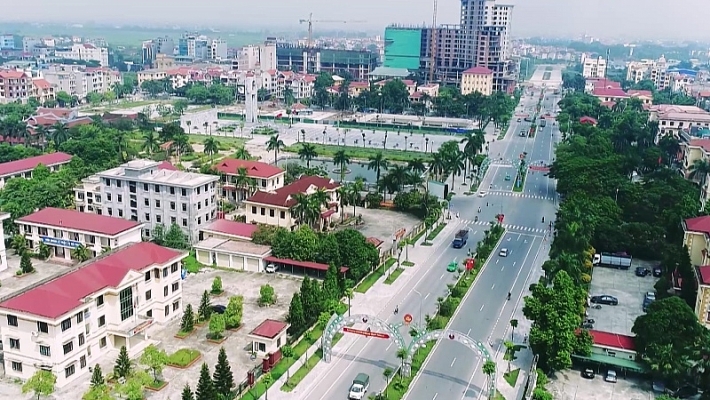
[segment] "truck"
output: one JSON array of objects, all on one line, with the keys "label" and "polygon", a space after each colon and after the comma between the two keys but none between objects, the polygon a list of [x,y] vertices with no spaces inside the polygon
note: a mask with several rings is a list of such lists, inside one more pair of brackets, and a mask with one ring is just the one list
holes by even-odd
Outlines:
[{"label": "truck", "polygon": [[620,269],[627,270],[630,268],[632,260],[632,256],[625,253],[608,253],[602,252],[594,255],[592,264],[595,265],[603,266]]},{"label": "truck", "polygon": [[469,233],[469,229],[463,229],[459,231],[456,233],[453,243],[453,248],[459,249],[466,245]]},{"label": "truck", "polygon": [[368,375],[363,373],[358,373],[351,385],[348,398],[352,400],[362,400],[369,388],[370,379]]},{"label": "truck", "polygon": [[542,119],[540,122],[540,127],[546,127],[546,119]]}]

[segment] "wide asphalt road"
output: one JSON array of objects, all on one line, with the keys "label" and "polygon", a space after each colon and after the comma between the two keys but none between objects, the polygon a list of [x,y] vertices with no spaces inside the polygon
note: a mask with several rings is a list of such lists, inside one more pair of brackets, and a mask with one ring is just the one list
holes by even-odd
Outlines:
[{"label": "wide asphalt road", "polygon": [[[479,341],[490,344],[494,352],[499,350],[511,316],[523,292],[529,284],[528,277],[547,255],[542,251],[550,220],[554,218],[556,196],[553,181],[540,172],[529,173],[522,193],[511,193],[512,183],[504,180],[505,173],[515,174],[518,168],[502,165],[494,165],[486,183],[493,186],[483,199],[490,204],[480,213],[487,219],[502,211],[505,216],[504,224],[508,230],[503,240],[477,279],[476,285],[470,291],[452,321],[450,328],[464,333]],[[407,397],[414,400],[479,398],[485,388],[486,378],[480,369],[484,361],[480,356],[459,343],[444,339],[438,343],[424,366],[423,371],[415,380]],[[541,129],[533,139],[516,136],[520,129],[513,122],[506,140],[492,148],[491,152],[500,150],[504,159],[509,159],[524,151],[528,153],[528,160],[539,160],[546,164],[551,163],[553,142],[558,139],[559,133],[549,120],[547,126]],[[507,248],[510,252],[509,257],[499,257],[499,248]],[[513,295],[511,301],[505,301],[508,291]],[[532,101],[537,102],[538,90]],[[544,215],[545,223],[540,222]]]}]

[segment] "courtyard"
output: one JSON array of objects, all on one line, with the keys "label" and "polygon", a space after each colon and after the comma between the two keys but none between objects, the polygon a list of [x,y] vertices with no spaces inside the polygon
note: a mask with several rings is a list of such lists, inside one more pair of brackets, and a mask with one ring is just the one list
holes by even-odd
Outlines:
[{"label": "courtyard", "polygon": [[618,381],[615,383],[604,382],[604,375],[605,371],[598,371],[594,379],[588,379],[582,378],[579,369],[564,370],[566,371],[557,372],[555,376],[551,378],[547,387],[555,400],[614,400],[618,399],[631,400],[650,400],[655,398],[649,382],[640,380],[635,377],[625,377],[623,373],[618,375]]}]

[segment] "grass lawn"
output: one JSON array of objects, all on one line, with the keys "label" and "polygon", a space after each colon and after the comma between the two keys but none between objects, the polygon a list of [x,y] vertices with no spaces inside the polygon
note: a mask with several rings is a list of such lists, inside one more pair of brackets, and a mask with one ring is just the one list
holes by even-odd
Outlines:
[{"label": "grass lawn", "polygon": [[446,227],[447,223],[441,223],[426,237],[425,242],[428,242],[434,240],[442,230]]},{"label": "grass lawn", "polygon": [[515,369],[511,371],[504,373],[504,378],[507,383],[512,387],[515,387],[517,382],[518,377],[520,372],[520,369]]},{"label": "grass lawn", "polygon": [[388,285],[390,285],[395,282],[396,279],[404,272],[404,268],[397,268],[393,271],[392,271],[390,275],[385,279],[384,283]]},{"label": "grass lawn", "polygon": [[187,348],[183,348],[178,350],[172,354],[168,358],[168,364],[177,366],[182,367],[186,367],[201,355],[199,351],[192,349]]},{"label": "grass lawn", "polygon": [[392,258],[388,258],[383,265],[378,267],[375,271],[369,274],[355,287],[354,291],[358,293],[366,293],[384,274],[386,270],[396,263],[396,259]]},{"label": "grass lawn", "polygon": [[[239,137],[219,136],[211,136],[223,145],[227,145],[235,148],[244,146],[244,145],[247,140]],[[210,137],[209,135],[203,135],[191,134],[187,136],[190,138],[190,143],[197,144],[202,144],[206,139]]]},{"label": "grass lawn", "polygon": [[401,400],[411,384],[414,378],[420,371],[424,362],[434,347],[435,341],[431,341],[427,343],[426,347],[416,352],[412,359],[412,374],[408,377],[401,377],[398,375],[393,377],[387,388],[387,395],[388,400]]},{"label": "grass lawn", "polygon": [[197,261],[195,256],[192,252],[190,255],[183,260],[183,264],[188,273],[198,273],[201,269],[205,267],[206,266],[202,264]]},{"label": "grass lawn", "polygon": [[527,172],[524,174],[523,174],[521,178],[521,182],[520,186],[515,186],[515,183],[513,187],[513,192],[523,192],[526,179]]},{"label": "grass lawn", "polygon": [[506,400],[502,395],[500,392],[496,391],[496,393],[492,400]]},{"label": "grass lawn", "polygon": [[[382,152],[385,158],[391,161],[407,162],[416,159],[422,159],[426,162],[432,157],[424,152],[393,150],[385,150],[377,148],[366,148],[350,146],[325,145],[313,143],[308,143],[314,146],[319,157],[332,157],[337,151],[344,150],[349,157],[353,159],[366,160],[378,153]],[[283,151],[289,152],[297,154],[302,145],[300,142],[293,145],[285,147]]]},{"label": "grass lawn", "polygon": [[[287,392],[291,392],[308,374],[317,364],[318,362],[322,360],[323,354],[322,349],[318,349],[313,355],[309,357],[305,364],[300,367],[281,388],[282,391]],[[332,346],[334,346],[343,336],[343,334],[339,333],[333,337]]]},{"label": "grass lawn", "polygon": [[410,261],[404,261],[400,264],[407,267],[411,267],[415,265],[415,263]]}]

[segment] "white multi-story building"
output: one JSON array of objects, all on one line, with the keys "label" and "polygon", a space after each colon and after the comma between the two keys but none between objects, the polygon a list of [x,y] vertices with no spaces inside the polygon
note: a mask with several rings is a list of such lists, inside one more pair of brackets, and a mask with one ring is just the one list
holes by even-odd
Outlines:
[{"label": "white multi-story building", "polygon": [[71,48],[57,49],[55,51],[55,57],[60,58],[87,61],[96,61],[102,66],[106,67],[109,66],[108,55],[108,49],[105,47],[98,47],[92,44],[86,43],[81,44],[73,44]]},{"label": "white multi-story building", "polygon": [[[213,165],[213,169],[219,172],[221,177],[221,196],[226,199],[236,202],[243,201],[257,190],[272,192],[284,186],[285,180],[285,171],[279,167],[266,163],[255,161],[226,158]],[[238,187],[237,182],[241,170],[245,172],[246,177],[253,180],[254,186]]]},{"label": "white multi-story building", "polygon": [[92,258],[108,250],[112,250],[130,243],[142,242],[142,224],[133,221],[101,215],[81,213],[77,210],[53,208],[45,208],[14,221],[18,227],[18,232],[26,237],[28,244],[28,248],[35,252],[39,251],[41,242],[50,248],[52,257],[60,258],[66,260],[72,260],[73,256],[72,251],[82,246],[88,250]]},{"label": "white multi-story building", "polygon": [[581,58],[581,62],[583,69],[582,76],[585,78],[604,78],[606,74],[606,60],[603,56],[593,57],[583,54]]},{"label": "white multi-story building", "polygon": [[31,179],[33,170],[40,165],[46,166],[50,172],[57,172],[63,165],[67,164],[71,161],[72,156],[66,153],[60,152],[56,152],[4,163],[0,164],[0,188],[4,187],[8,180],[15,178],[20,178]]},{"label": "white multi-story building", "polygon": [[[178,224],[193,243],[198,240],[199,230],[216,218],[217,202],[217,187],[218,176],[161,169],[161,163],[148,160],[133,160],[116,168],[98,173],[95,177],[84,181],[74,189],[77,208],[85,207],[84,211],[121,218],[144,223],[143,236],[149,239],[156,226],[161,225],[167,229],[173,224]],[[87,207],[89,197],[93,198],[93,211]],[[82,195],[86,202],[79,200]],[[99,180],[98,186],[95,179]]]},{"label": "white multi-story building", "polygon": [[649,121],[657,121],[658,125],[658,131],[656,141],[665,135],[672,135],[677,138],[680,138],[683,132],[690,132],[691,128],[704,129],[710,129],[710,113],[696,106],[686,106],[662,104],[651,106],[649,110]]},{"label": "white multi-story building", "polygon": [[627,67],[627,73],[626,80],[636,83],[642,80],[649,80],[653,82],[657,90],[662,90],[669,86],[670,82],[670,76],[667,72],[667,63],[665,58],[662,56],[657,60],[652,60],[646,59],[639,61],[630,62]]},{"label": "white multi-story building", "polygon": [[119,72],[103,67],[93,68],[76,65],[51,65],[46,69],[41,70],[41,76],[54,86],[57,92],[62,91],[82,99],[86,97],[89,93],[97,93],[102,94],[111,91],[115,83],[120,83],[122,80]]},{"label": "white multi-story building", "polygon": [[99,363],[104,355],[125,346],[130,356],[135,356],[151,343],[148,336],[159,324],[164,325],[182,314],[181,263],[188,253],[162,247],[150,242],[139,242],[119,249],[52,279],[41,283],[3,300],[0,304],[0,336],[2,337],[6,376],[27,381],[37,370],[50,370],[57,378],[56,387],[65,387],[89,372],[89,366]]},{"label": "white multi-story building", "polygon": [[222,60],[226,60],[228,57],[228,46],[226,40],[222,39],[213,39],[209,42],[208,53],[208,59],[213,61]]},{"label": "white multi-story building", "polygon": [[0,34],[0,50],[11,50],[15,48],[15,42],[14,35],[12,34]]}]

